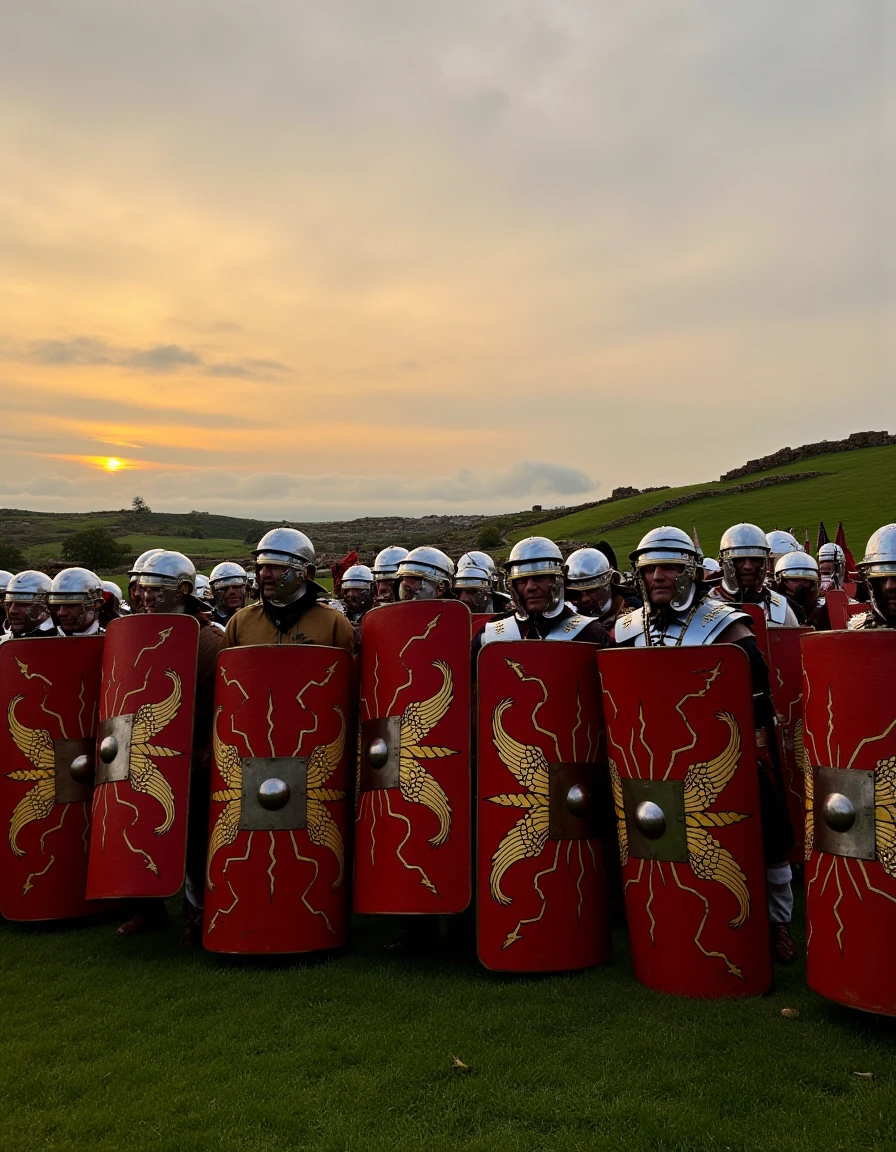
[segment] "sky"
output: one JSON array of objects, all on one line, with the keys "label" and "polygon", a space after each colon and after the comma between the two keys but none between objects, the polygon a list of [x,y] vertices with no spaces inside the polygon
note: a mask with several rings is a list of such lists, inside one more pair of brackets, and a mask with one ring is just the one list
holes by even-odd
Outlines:
[{"label": "sky", "polygon": [[157,511],[204,510],[298,522],[381,514],[480,513],[575,504],[609,495],[614,486],[696,483],[778,448],[870,429],[896,430],[896,7],[887,0],[625,0],[327,0],[47,0],[25,5],[7,0],[0,29],[0,505],[57,511],[126,507],[138,493]]}]

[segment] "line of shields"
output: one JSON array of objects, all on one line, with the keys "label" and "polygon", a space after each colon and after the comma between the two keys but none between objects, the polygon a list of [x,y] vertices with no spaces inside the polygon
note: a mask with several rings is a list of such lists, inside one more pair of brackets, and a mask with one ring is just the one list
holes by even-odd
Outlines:
[{"label": "line of shields", "polygon": [[[579,970],[611,959],[611,904],[624,899],[635,976],[653,989],[697,997],[739,997],[764,993],[772,980],[751,685],[747,658],[736,646],[604,650],[580,643],[497,642],[469,657],[476,621],[458,601],[429,601],[380,607],[364,619],[360,658],[323,646],[230,648],[217,659],[210,765],[206,746],[193,746],[198,624],[189,617],[142,616],[114,621],[104,638],[9,641],[0,654],[0,913],[11,921],[62,920],[109,909],[110,901],[172,897],[184,883],[192,772],[207,781],[210,799],[203,944],[209,951],[236,954],[310,953],[346,944],[350,911],[378,916],[475,916],[479,961],[491,971],[525,973]],[[755,633],[769,660],[788,798],[806,869],[808,985],[833,1001],[896,1015],[896,986],[891,963],[896,930],[896,633],[767,629],[759,618]]]}]

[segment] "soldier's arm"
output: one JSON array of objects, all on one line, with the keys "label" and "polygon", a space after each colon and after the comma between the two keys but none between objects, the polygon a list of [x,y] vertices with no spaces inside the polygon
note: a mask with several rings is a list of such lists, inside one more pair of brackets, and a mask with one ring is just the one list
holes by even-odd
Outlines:
[{"label": "soldier's arm", "polygon": [[237,635],[237,618],[240,612],[236,612],[228,621],[224,631],[224,636],[221,648],[227,648],[239,646]]},{"label": "soldier's arm", "polygon": [[354,655],[355,645],[354,629],[346,617],[338,612],[334,612],[335,619],[333,623],[333,645],[337,647],[341,647],[351,655]]}]

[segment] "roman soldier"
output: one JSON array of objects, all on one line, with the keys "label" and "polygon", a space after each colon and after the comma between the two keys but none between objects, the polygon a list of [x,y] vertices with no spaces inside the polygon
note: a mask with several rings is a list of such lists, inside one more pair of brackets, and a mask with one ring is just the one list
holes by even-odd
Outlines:
[{"label": "roman soldier", "polygon": [[197,572],[195,578],[193,593],[193,597],[200,603],[205,612],[211,615],[214,609],[215,599],[214,594],[211,588],[209,577],[201,573]]},{"label": "roman soldier", "polygon": [[260,600],[237,611],[228,622],[225,630],[224,647],[266,644],[318,644],[340,647],[352,654],[354,647],[354,631],[344,615],[317,601],[328,594],[313,578],[316,572],[314,546],[306,535],[294,528],[280,527],[265,533],[253,553],[260,592]]},{"label": "roman soldier", "polygon": [[141,612],[143,608],[140,598],[139,576],[149,558],[163,551],[161,548],[153,548],[145,551],[137,557],[133,567],[128,571],[128,601],[132,612]]},{"label": "roman soldier", "polygon": [[611,631],[620,612],[640,606],[640,599],[626,594],[619,582],[620,578],[603,551],[592,547],[583,547],[571,553],[566,562],[566,598],[580,614],[599,619],[607,630]]},{"label": "roman soldier", "polygon": [[358,630],[363,617],[374,605],[374,578],[372,570],[367,565],[357,564],[349,567],[344,573],[341,579],[341,591],[345,614],[350,623]]},{"label": "roman soldier", "polygon": [[102,582],[103,594],[103,603],[98,616],[100,627],[105,629],[112,620],[130,614],[131,610],[130,604],[124,600],[121,589],[115,581],[105,580]]},{"label": "roman soldier", "polygon": [[248,577],[245,569],[237,563],[224,561],[215,566],[210,573],[209,580],[214,599],[212,619],[223,628],[235,613],[246,605],[248,588]]},{"label": "roman soldier", "polygon": [[870,611],[851,617],[847,626],[852,630],[887,628],[896,628],[896,522],[879,528],[868,541],[863,559],[858,563],[858,568],[869,590]]},{"label": "roman soldier", "polygon": [[766,586],[771,551],[765,533],[757,525],[742,523],[730,527],[721,537],[719,558],[722,568],[722,582],[709,594],[729,604],[753,603],[761,606],[770,627],[780,626],[797,627],[799,622],[786,597]]},{"label": "roman soldier", "polygon": [[53,580],[48,596],[51,615],[60,635],[81,637],[102,634],[104,630],[99,619],[103,604],[103,584],[93,572],[81,567],[63,569]]},{"label": "roman soldier", "polygon": [[404,601],[451,598],[451,590],[455,571],[453,562],[443,551],[431,546],[420,546],[409,552],[398,565],[397,576],[399,583],[399,600]]},{"label": "roman soldier", "polygon": [[49,612],[48,595],[53,581],[46,574],[35,570],[26,570],[17,574],[8,582],[4,596],[4,604],[6,612],[6,624],[0,642],[15,638],[40,638],[56,636],[57,632]]},{"label": "roman soldier", "polygon": [[[160,550],[146,560],[138,578],[140,599],[145,613],[154,615],[183,614],[193,616],[199,624],[199,629],[187,837],[187,857],[184,902],[186,928],[181,940],[185,946],[196,946],[201,940],[210,790],[210,749],[214,699],[214,679],[217,656],[225,642],[220,628],[211,624],[203,602],[195,596],[195,566],[184,554],[174,551]],[[163,904],[160,909],[141,907],[131,919],[119,928],[119,934],[129,935],[151,925],[146,922],[164,918]]]},{"label": "roman soldier", "polygon": [[819,599],[819,567],[814,557],[802,551],[783,554],[776,563],[774,571],[775,590],[788,598],[800,621],[820,631],[830,631],[831,625],[824,601]]},{"label": "roman soldier", "polygon": [[394,545],[383,549],[377,554],[372,569],[375,585],[375,604],[391,603],[398,600],[398,586],[399,582],[397,578],[398,567],[401,562],[408,554],[408,549],[401,546]]},{"label": "roman soldier", "polygon": [[504,567],[511,592],[513,611],[503,614],[488,622],[474,640],[474,657],[479,646],[493,642],[526,639],[575,640],[593,643],[603,648],[611,641],[601,622],[579,613],[567,604],[564,599],[566,570],[560,550],[554,542],[544,537],[529,537],[515,544]]},{"label": "roman soldier", "polygon": [[[750,663],[757,747],[760,751],[760,783],[768,901],[775,955],[780,963],[789,964],[796,960],[796,947],[789,930],[793,905],[791,869],[785,858],[794,841],[779,766],[776,759],[775,712],[771,697],[768,668],[752,634],[749,616],[734,605],[716,598],[697,582],[697,553],[689,535],[680,529],[664,526],[648,531],[630,557],[644,603],[643,607],[619,619],[614,630],[616,645],[640,647],[725,644],[735,644],[745,652]],[[753,558],[759,545],[751,541],[749,556]],[[749,567],[752,575],[762,570],[763,563]]]},{"label": "roman soldier", "polygon": [[843,549],[838,544],[829,541],[821,546],[818,552],[818,564],[820,575],[820,593],[826,593],[829,588],[841,589],[846,578],[846,561]]}]

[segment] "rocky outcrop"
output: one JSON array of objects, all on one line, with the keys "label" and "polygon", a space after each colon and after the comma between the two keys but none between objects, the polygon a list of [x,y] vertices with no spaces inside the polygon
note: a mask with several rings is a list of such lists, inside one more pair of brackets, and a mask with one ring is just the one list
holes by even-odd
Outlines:
[{"label": "rocky outcrop", "polygon": [[770,455],[749,461],[744,465],[720,476],[720,483],[746,475],[752,474],[820,455],[896,444],[896,436],[884,431],[855,432],[845,439],[836,441],[823,441],[804,445],[797,448],[785,447]]}]

